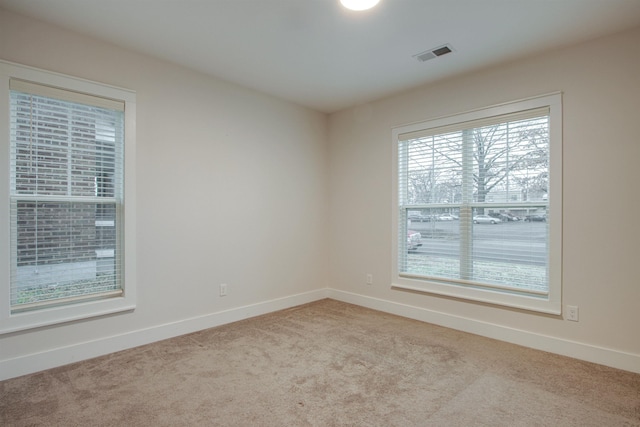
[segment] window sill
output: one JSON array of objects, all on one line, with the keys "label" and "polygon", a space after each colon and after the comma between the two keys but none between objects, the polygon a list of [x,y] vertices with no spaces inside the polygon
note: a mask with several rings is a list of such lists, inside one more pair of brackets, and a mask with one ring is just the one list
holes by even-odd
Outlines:
[{"label": "window sill", "polygon": [[125,297],[116,297],[102,300],[93,301],[71,305],[54,307],[38,310],[12,314],[8,316],[0,321],[0,335],[64,323],[123,312],[130,312],[136,309],[136,305]]},{"label": "window sill", "polygon": [[504,292],[481,288],[463,287],[459,285],[449,285],[442,283],[404,279],[400,279],[396,283],[392,283],[391,288],[397,290],[415,292],[423,294],[429,294],[463,300],[507,307],[547,314],[556,315],[561,315],[561,305],[559,301],[554,301],[553,297],[527,295]]}]

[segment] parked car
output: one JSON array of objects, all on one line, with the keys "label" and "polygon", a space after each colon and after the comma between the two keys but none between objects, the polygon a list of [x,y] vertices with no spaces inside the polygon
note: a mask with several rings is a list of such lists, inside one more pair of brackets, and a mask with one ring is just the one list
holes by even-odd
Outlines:
[{"label": "parked car", "polygon": [[484,223],[495,224],[502,222],[499,218],[495,218],[491,216],[487,215],[478,215],[473,217],[473,222],[476,224]]},{"label": "parked car", "polygon": [[414,250],[418,247],[422,245],[421,240],[421,233],[413,230],[408,230],[407,235],[407,250]]},{"label": "parked car", "polygon": [[408,215],[408,219],[415,222],[426,222],[430,220],[430,218],[429,217],[419,213],[415,212],[410,212]]},{"label": "parked car", "polygon": [[520,219],[516,216],[512,215],[508,213],[490,213],[489,216],[491,216],[495,218],[497,218],[504,222],[513,221],[517,221]]},{"label": "parked car", "polygon": [[445,215],[440,215],[438,218],[438,220],[443,221],[450,221],[454,220],[454,218],[453,216],[448,214],[443,214]]},{"label": "parked car", "polygon": [[541,215],[537,214],[535,215],[527,215],[524,219],[524,221],[528,221],[531,222],[535,221],[544,222],[546,221],[546,215]]}]

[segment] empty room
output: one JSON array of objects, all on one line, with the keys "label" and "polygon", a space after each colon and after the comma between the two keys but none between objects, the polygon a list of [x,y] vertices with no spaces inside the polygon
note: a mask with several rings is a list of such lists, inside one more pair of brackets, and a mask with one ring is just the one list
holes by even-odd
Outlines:
[{"label": "empty room", "polygon": [[0,0],[0,426],[341,426],[640,426],[640,280],[636,271],[640,258],[640,166],[640,0]]}]

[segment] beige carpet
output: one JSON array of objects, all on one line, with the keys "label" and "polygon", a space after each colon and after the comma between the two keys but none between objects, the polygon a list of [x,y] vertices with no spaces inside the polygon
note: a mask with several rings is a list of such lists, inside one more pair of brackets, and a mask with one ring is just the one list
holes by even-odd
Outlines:
[{"label": "beige carpet", "polygon": [[640,375],[528,349],[331,300],[322,301],[23,377],[0,382],[0,426],[383,426],[640,426]]}]

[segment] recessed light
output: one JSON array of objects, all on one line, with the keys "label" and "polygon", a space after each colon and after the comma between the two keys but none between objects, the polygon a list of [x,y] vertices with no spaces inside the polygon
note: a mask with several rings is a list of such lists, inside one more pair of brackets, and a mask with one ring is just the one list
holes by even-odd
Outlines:
[{"label": "recessed light", "polygon": [[378,4],[380,0],[340,0],[341,4],[346,8],[356,11],[361,11],[369,9],[373,7]]}]

